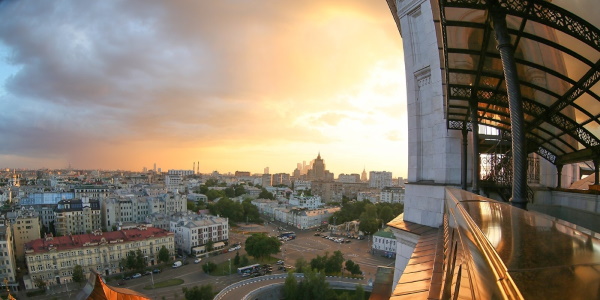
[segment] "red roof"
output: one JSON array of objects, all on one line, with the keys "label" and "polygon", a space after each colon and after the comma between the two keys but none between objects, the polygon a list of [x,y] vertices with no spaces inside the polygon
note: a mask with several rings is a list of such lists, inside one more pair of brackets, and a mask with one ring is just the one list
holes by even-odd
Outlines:
[{"label": "red roof", "polygon": [[26,250],[32,250],[36,253],[48,252],[52,249],[56,249],[56,251],[62,251],[97,246],[101,244],[120,244],[135,241],[142,241],[152,237],[165,237],[175,235],[171,232],[160,228],[152,227],[148,227],[144,229],[135,228],[109,232],[104,232],[96,234],[92,233],[88,234],[43,238],[34,240],[26,244]]}]

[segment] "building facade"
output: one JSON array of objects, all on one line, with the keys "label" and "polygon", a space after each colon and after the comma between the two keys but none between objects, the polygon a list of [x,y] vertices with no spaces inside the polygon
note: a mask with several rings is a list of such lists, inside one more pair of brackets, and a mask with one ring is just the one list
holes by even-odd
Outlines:
[{"label": "building facade", "polygon": [[33,240],[40,239],[41,225],[39,215],[33,208],[28,209],[22,208],[22,209],[12,212],[7,213],[7,217],[12,230],[14,242],[15,255],[17,260],[24,261],[25,257],[25,244]]},{"label": "building facade", "polygon": [[85,277],[90,274],[88,270],[93,269],[105,276],[124,271],[120,265],[121,260],[129,255],[131,251],[141,250],[149,266],[158,263],[158,253],[163,246],[168,249],[171,255],[174,253],[174,236],[171,232],[158,228],[139,226],[138,228],[109,232],[103,232],[96,230],[89,234],[60,236],[56,237],[49,236],[29,242],[26,246],[25,256],[28,270],[32,280],[41,279],[51,286],[63,284],[72,281],[72,271],[77,264],[83,267]]},{"label": "building facade", "polygon": [[369,174],[369,187],[374,188],[382,189],[385,187],[391,187],[392,185],[392,174],[391,172],[381,171],[371,171]]},{"label": "building facade", "polygon": [[90,199],[86,197],[82,197],[81,199],[61,200],[58,204],[55,211],[55,226],[57,235],[76,234],[82,234],[94,231],[100,229],[102,225],[101,221],[100,204],[99,200]]},{"label": "building facade", "polygon": [[170,226],[169,230],[175,234],[175,244],[177,249],[189,254],[192,248],[205,245],[210,241],[214,243],[228,241],[229,235],[228,218],[223,218],[214,216],[190,214],[174,217],[170,222]]},{"label": "building facade", "polygon": [[384,256],[391,258],[395,258],[397,245],[396,244],[396,238],[394,234],[390,228],[388,227],[380,230],[373,235],[373,239],[372,250],[373,254]]}]

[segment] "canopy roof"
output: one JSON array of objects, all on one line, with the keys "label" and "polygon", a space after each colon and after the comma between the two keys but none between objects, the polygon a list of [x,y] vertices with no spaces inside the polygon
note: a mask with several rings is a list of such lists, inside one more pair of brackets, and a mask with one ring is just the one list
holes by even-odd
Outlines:
[{"label": "canopy roof", "polygon": [[439,0],[438,29],[442,47],[440,55],[443,60],[443,78],[445,86],[447,124],[449,129],[471,129],[469,103],[476,103],[479,123],[499,129],[508,136],[511,132],[507,94],[500,57],[497,49],[491,22],[490,8],[505,14],[509,32],[514,49],[522,98],[528,152],[536,152],[554,164],[564,164],[596,159],[600,158],[600,55],[600,30],[581,18],[558,6],[543,0]]}]

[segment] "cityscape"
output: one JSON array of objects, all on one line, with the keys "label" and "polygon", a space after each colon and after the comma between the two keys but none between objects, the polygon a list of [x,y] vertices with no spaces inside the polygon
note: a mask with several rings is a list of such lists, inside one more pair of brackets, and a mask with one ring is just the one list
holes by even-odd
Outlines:
[{"label": "cityscape", "polygon": [[184,1],[52,1],[40,2],[9,0],[0,3],[0,299],[86,299],[285,300],[600,299],[600,17],[598,0],[428,0]]},{"label": "cityscape", "polygon": [[[135,275],[142,270],[158,280],[168,268],[177,267],[204,274],[209,273],[191,262],[216,263],[234,254],[252,258],[245,246],[246,240],[254,233],[262,232],[280,239],[282,245],[273,254],[280,259],[284,268],[269,272],[284,272],[293,268],[298,260],[305,261],[338,251],[352,261],[366,285],[374,280],[375,268],[379,263],[393,264],[396,250],[396,240],[385,224],[403,211],[405,179],[392,176],[392,172],[363,170],[359,173],[336,175],[326,167],[325,159],[318,152],[314,159],[298,163],[292,173],[269,174],[266,166],[263,174],[252,174],[246,171],[224,174],[216,172],[203,174],[199,172],[200,161],[192,162],[192,169],[163,169],[154,164],[140,171],[77,170],[73,169],[49,170],[3,169],[0,173],[0,200],[3,204],[3,248],[7,249],[3,275],[10,290],[16,294],[45,289],[49,295],[70,291],[76,293],[81,286],[81,275],[73,274],[76,266],[87,280],[90,274],[100,274],[108,284],[129,287],[140,281]],[[132,252],[139,250],[145,262],[142,267],[129,267],[126,262]],[[367,214],[372,208],[379,217],[373,227],[367,227]],[[228,282],[246,278],[232,271],[227,274]],[[204,285],[213,284],[216,291],[219,283],[217,278],[201,280]],[[296,241],[311,249],[294,249]],[[331,240],[324,244],[323,237]],[[235,267],[244,266],[236,262]]]}]

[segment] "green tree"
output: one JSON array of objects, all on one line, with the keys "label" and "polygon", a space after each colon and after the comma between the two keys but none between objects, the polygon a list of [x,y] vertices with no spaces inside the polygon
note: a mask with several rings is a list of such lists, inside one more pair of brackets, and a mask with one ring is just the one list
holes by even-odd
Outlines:
[{"label": "green tree", "polygon": [[385,224],[389,222],[394,218],[397,216],[395,214],[394,216],[393,208],[388,205],[384,205],[386,206],[382,206],[380,210],[379,208],[379,215],[381,219],[381,221]]},{"label": "green tree", "polygon": [[357,275],[362,273],[358,264],[355,263],[351,260],[347,260],[345,264],[345,269],[348,271],[353,275]]},{"label": "green tree", "polygon": [[247,256],[248,255],[244,255],[241,258],[241,260],[240,264],[242,267],[245,266],[249,265],[249,260]]},{"label": "green tree", "polygon": [[219,190],[211,189],[206,192],[206,195],[209,201],[212,201],[218,198],[225,196],[224,192],[223,192]]},{"label": "green tree", "polygon": [[357,285],[356,286],[354,298],[356,300],[364,300],[365,296],[365,291],[362,285],[359,284]]},{"label": "green tree", "polygon": [[235,195],[236,197],[239,196],[243,195],[247,192],[246,191],[243,185],[237,185],[234,187],[235,191]]},{"label": "green tree", "polygon": [[342,269],[342,265],[344,261],[343,254],[339,251],[335,251],[332,256],[328,258],[325,264],[325,268],[324,270],[326,274],[333,274],[340,273]]},{"label": "green tree", "polygon": [[236,255],[234,259],[234,266],[237,266],[235,267],[239,266],[240,262],[240,258],[239,251],[236,251]]},{"label": "green tree", "polygon": [[214,246],[214,242],[212,240],[208,240],[208,241],[205,245],[206,251],[208,252],[212,251]]},{"label": "green tree", "polygon": [[269,199],[274,200],[275,198],[273,194],[269,192],[264,188],[263,187],[258,197],[260,199]]},{"label": "green tree", "polygon": [[310,263],[310,266],[312,270],[319,271],[323,271],[325,268],[326,263],[328,259],[328,253],[326,252],[324,256],[317,255],[317,257],[312,259]]},{"label": "green tree", "polygon": [[207,263],[202,265],[202,268],[205,273],[209,274],[217,269],[217,265],[215,263],[211,262],[207,262]]},{"label": "green tree", "polygon": [[216,293],[213,290],[213,286],[210,284],[207,285],[197,286],[188,289],[187,287],[183,287],[182,290],[184,294],[185,299],[190,300],[212,300]]},{"label": "green tree", "polygon": [[187,210],[191,211],[195,211],[196,205],[193,201],[187,201]]},{"label": "green tree", "polygon": [[303,258],[305,257],[300,257],[296,260],[295,267],[295,273],[303,273],[308,270],[310,270],[310,264]]},{"label": "green tree", "polygon": [[85,281],[85,279],[82,266],[80,265],[75,265],[72,272],[72,280],[80,285]]},{"label": "green tree", "polygon": [[254,257],[259,260],[268,257],[273,254],[279,253],[280,251],[281,242],[275,237],[270,237],[263,233],[253,234],[246,239],[245,245],[245,249],[248,254]]},{"label": "green tree", "polygon": [[140,271],[144,269],[147,265],[143,252],[139,249],[137,249],[135,253],[136,253],[135,258],[135,269]]},{"label": "green tree", "polygon": [[361,214],[359,219],[360,221],[359,229],[367,234],[365,235],[370,235],[374,233],[378,230],[380,225],[380,221],[377,217],[377,207],[372,204],[368,204],[363,208],[365,208],[364,212]]},{"label": "green tree", "polygon": [[170,254],[167,248],[163,245],[159,251],[158,256],[158,261],[161,262],[166,262],[170,261]]},{"label": "green tree", "polygon": [[287,276],[285,281],[284,288],[284,292],[283,292],[285,300],[293,300],[297,299],[298,293],[298,284],[296,279],[294,275],[290,272]]},{"label": "green tree", "polygon": [[47,285],[45,281],[40,277],[37,277],[39,278],[34,279],[34,285],[38,287],[40,289],[45,289]]},{"label": "green tree", "polygon": [[253,204],[252,204],[250,199],[247,199],[242,202],[242,206],[244,214],[244,219],[248,220],[251,222],[256,223],[260,221],[260,216],[258,208]]}]

